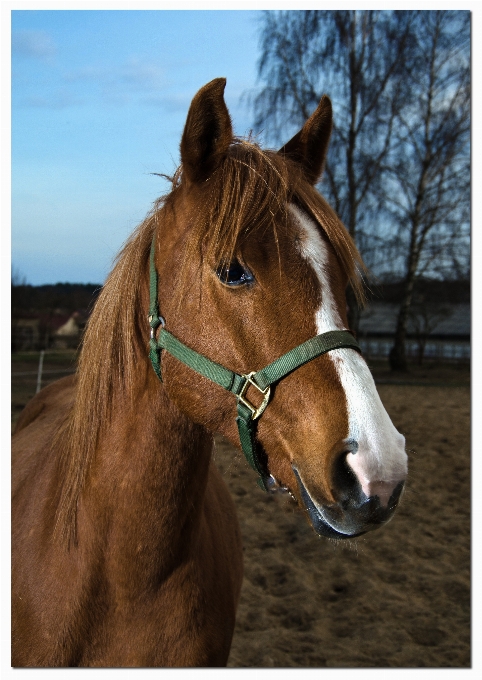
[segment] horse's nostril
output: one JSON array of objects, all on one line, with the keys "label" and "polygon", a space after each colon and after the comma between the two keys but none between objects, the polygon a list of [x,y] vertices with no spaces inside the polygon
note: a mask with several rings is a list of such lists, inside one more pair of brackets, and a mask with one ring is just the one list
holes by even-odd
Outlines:
[{"label": "horse's nostril", "polygon": [[365,493],[369,498],[378,497],[379,500],[382,507],[396,507],[404,485],[403,480],[396,485],[392,482],[388,482],[377,480],[378,481],[371,482],[366,485]]},{"label": "horse's nostril", "polygon": [[404,480],[399,482],[379,480],[370,480],[359,476],[364,472],[351,464],[351,451],[345,451],[336,459],[332,472],[332,493],[337,503],[346,510],[350,508],[354,509],[366,503],[368,499],[387,510],[395,509],[404,486]]},{"label": "horse's nostril", "polygon": [[355,502],[360,502],[361,498],[361,487],[354,471],[349,465],[347,461],[347,455],[352,452],[344,450],[337,458],[332,469],[332,488],[333,494],[337,502],[343,504],[350,501]]},{"label": "horse's nostril", "polygon": [[356,480],[361,494],[360,497],[364,503],[367,499],[375,500],[379,503],[380,507],[388,510],[396,507],[403,487],[406,475],[403,470],[398,470],[387,472],[385,478],[379,476],[380,472],[375,469],[370,470],[370,466],[364,457],[359,454],[355,455],[348,453],[345,458],[345,463],[352,472]]}]

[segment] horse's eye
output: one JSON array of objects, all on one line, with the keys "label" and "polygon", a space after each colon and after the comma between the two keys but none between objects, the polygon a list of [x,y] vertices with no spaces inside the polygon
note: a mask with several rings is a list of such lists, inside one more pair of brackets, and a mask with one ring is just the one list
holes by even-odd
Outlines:
[{"label": "horse's eye", "polygon": [[230,286],[238,286],[253,283],[254,281],[254,276],[246,267],[240,264],[238,260],[234,260],[230,263],[220,265],[216,273],[221,282]]}]

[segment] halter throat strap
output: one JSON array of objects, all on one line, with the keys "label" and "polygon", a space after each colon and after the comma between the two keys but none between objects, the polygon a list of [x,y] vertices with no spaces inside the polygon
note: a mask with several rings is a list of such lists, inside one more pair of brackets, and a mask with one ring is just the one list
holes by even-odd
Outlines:
[{"label": "halter throat strap", "polygon": [[[190,348],[165,329],[165,321],[159,312],[158,299],[158,276],[154,261],[155,245],[155,238],[153,238],[150,255],[150,301],[148,321],[151,327],[151,334],[149,346],[149,356],[154,370],[162,382],[161,355],[163,349],[188,367],[234,394],[237,399],[237,424],[242,450],[251,467],[261,476],[258,482],[263,489],[268,490],[268,481],[270,477],[265,457],[256,444],[256,431],[257,421],[264,411],[270,400],[270,387],[304,364],[323,354],[335,349],[348,348],[361,352],[360,347],[351,333],[345,330],[334,330],[315,336],[286,353],[261,370],[247,374],[239,374],[210,359]],[[261,404],[257,407],[249,401],[246,393],[251,385],[261,393]],[[156,330],[161,327],[156,340]]]}]

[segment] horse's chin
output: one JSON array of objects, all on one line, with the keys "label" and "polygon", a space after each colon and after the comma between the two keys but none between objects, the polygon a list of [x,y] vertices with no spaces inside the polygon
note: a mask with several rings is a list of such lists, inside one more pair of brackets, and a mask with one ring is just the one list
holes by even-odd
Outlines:
[{"label": "horse's chin", "polygon": [[343,508],[344,503],[338,504],[333,508],[329,506],[326,510],[315,503],[300,477],[297,469],[292,467],[297,480],[301,500],[307,511],[314,529],[319,535],[329,538],[338,539],[344,539],[355,538],[380,527],[391,519],[403,486],[403,481],[395,489],[391,498],[393,502],[386,508],[381,507],[378,497],[371,498],[357,499],[356,509]]},{"label": "horse's chin", "polygon": [[308,496],[308,499],[303,499],[304,503],[309,515],[313,527],[317,534],[324,537],[335,539],[348,539],[363,535],[369,529],[360,531],[358,533],[348,534],[340,532],[329,524],[324,518]]},{"label": "horse's chin", "polygon": [[[349,534],[339,531],[333,527],[325,520],[320,512],[313,502],[306,489],[301,482],[300,488],[303,504],[308,512],[313,528],[318,535],[328,538],[337,539],[347,539],[356,537],[365,534],[369,529],[361,531],[357,533]],[[290,488],[280,483],[271,475],[267,482],[268,489],[270,493],[289,493],[295,501],[296,497],[292,492]],[[299,477],[296,470],[294,469],[297,478],[300,482]]]}]

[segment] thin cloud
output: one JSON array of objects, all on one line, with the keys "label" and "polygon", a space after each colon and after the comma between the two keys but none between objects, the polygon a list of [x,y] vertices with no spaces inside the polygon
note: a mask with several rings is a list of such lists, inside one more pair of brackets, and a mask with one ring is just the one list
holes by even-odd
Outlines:
[{"label": "thin cloud", "polygon": [[51,57],[56,53],[57,49],[50,35],[44,31],[22,30],[24,31],[16,31],[12,33],[12,55],[37,59],[45,59]]},{"label": "thin cloud", "polygon": [[186,112],[192,99],[192,93],[189,94],[167,95],[156,94],[143,98],[143,103],[150,106],[160,107],[168,113],[175,113],[181,111]]},{"label": "thin cloud", "polygon": [[120,72],[120,76],[121,80],[132,88],[144,91],[148,90],[152,91],[158,90],[165,83],[165,79],[163,69],[156,65],[133,58],[123,65]]},{"label": "thin cloud", "polygon": [[113,66],[107,65],[89,65],[65,75],[64,80],[69,83],[84,82],[92,85],[97,88],[102,98],[106,101],[120,103],[130,101],[133,95],[146,95],[153,96],[166,86],[166,81],[164,70],[157,65],[137,58],[132,58],[121,64]]},{"label": "thin cloud", "polygon": [[64,91],[58,91],[48,95],[38,95],[34,94],[29,96],[24,97],[19,100],[17,105],[21,107],[43,108],[52,109],[63,109],[84,104],[84,101],[68,92]]},{"label": "thin cloud", "polygon": [[[64,71],[57,62],[55,69],[50,69],[45,79],[40,82],[30,77],[22,88],[22,92],[18,91],[14,99],[14,106],[58,109],[99,103],[103,105],[120,107],[134,103],[149,105],[152,100],[164,99],[169,86],[164,68],[151,61],[133,57],[117,64],[99,63],[86,64],[74,70]],[[22,49],[24,54],[49,55],[47,40],[35,40],[29,31],[29,40],[17,41],[17,49]],[[167,109],[178,110],[181,106],[167,104]]]}]

